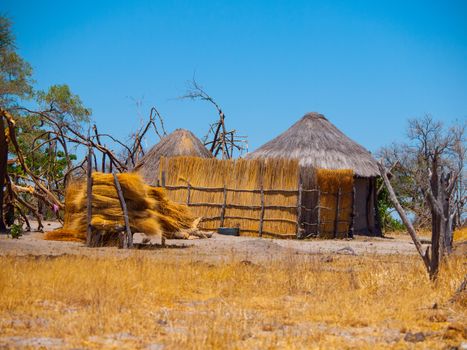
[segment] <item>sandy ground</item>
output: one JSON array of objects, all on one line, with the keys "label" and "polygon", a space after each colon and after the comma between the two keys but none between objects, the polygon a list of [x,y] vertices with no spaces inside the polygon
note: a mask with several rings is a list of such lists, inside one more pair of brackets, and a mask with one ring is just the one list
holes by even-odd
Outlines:
[{"label": "sandy ground", "polygon": [[[380,255],[393,254],[416,254],[415,247],[408,236],[400,236],[384,238],[376,238],[359,236],[351,240],[287,240],[247,237],[236,237],[214,234],[212,238],[193,240],[167,240],[165,249],[160,247],[160,237],[151,238],[151,246],[141,246],[141,254],[166,254],[170,252],[170,256],[191,257],[198,260],[219,261],[233,259],[243,259],[253,261],[263,261],[277,258],[281,255],[291,255],[337,254],[360,255],[376,254]],[[86,248],[83,243],[69,242],[47,241],[43,239],[43,232],[27,232],[18,239],[13,239],[4,235],[0,235],[0,255],[29,256],[56,256],[66,254],[86,255],[97,256],[110,254],[124,257],[131,252],[113,247],[97,248]],[[60,226],[57,222],[45,222],[45,230],[52,230]],[[140,243],[143,237],[135,233],[134,243]]]}]

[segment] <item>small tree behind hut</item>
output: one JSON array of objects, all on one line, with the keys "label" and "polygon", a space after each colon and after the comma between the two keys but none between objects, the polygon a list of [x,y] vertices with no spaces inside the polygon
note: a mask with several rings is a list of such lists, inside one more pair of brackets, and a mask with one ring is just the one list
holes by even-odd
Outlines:
[{"label": "small tree behind hut", "polygon": [[[454,226],[464,224],[466,186],[464,173],[466,149],[465,138],[465,124],[458,123],[448,128],[428,115],[422,118],[410,120],[408,130],[408,143],[396,145],[383,149],[381,153],[385,164],[380,161],[380,171],[393,203],[412,237],[417,248],[424,261],[431,278],[436,278],[440,264],[444,256],[452,251]],[[418,198],[423,198],[424,204],[429,210],[431,218],[431,249],[423,252],[413,224],[408,218],[406,211],[414,213],[413,209],[421,204],[415,202]],[[400,182],[405,181],[409,178],[413,188],[411,196],[407,196],[407,192],[397,194],[388,177],[386,167],[391,168],[391,175],[397,186],[401,188]]]}]

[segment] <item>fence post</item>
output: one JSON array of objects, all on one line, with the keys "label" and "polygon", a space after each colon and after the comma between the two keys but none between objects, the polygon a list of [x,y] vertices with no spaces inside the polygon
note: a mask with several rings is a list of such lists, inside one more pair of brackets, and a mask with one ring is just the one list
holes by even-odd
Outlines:
[{"label": "fence post", "polygon": [[160,183],[163,188],[165,188],[166,184],[166,161],[165,157],[161,157],[160,160],[159,166],[160,174]]},{"label": "fence post", "polygon": [[118,196],[123,213],[125,228],[125,233],[121,232],[119,235],[121,247],[125,249],[128,248],[132,248],[133,244],[133,239],[131,230],[129,222],[129,218],[126,204],[121,187],[120,183],[116,174],[113,172],[114,181]]},{"label": "fence post", "polygon": [[227,192],[226,186],[224,183],[223,192],[224,196],[223,197],[223,202],[221,210],[220,228],[224,226],[224,221],[226,208]]},{"label": "fence post", "polygon": [[188,207],[190,203],[190,189],[191,187],[190,182],[187,182],[187,201],[186,203]]},{"label": "fence post", "polygon": [[353,186],[352,189],[352,203],[351,207],[352,211],[351,214],[351,218],[349,230],[349,237],[352,238],[353,238],[354,234],[354,230],[355,212],[355,186]]},{"label": "fence post", "polygon": [[339,219],[340,209],[341,192],[341,188],[339,185],[336,199],[336,213],[334,227],[334,238],[337,238],[338,230]]},{"label": "fence post", "polygon": [[318,189],[317,196],[317,215],[316,236],[319,237],[320,235],[321,230],[320,229],[321,222],[320,218],[321,220],[320,214],[321,216],[321,204],[320,206],[321,200],[321,190]]},{"label": "fence post", "polygon": [[93,184],[92,173],[92,148],[88,146],[87,167],[87,229],[86,244],[88,247],[91,246],[92,238],[92,227],[91,223],[92,219],[92,188]]},{"label": "fence post", "polygon": [[261,209],[260,215],[259,232],[259,237],[262,237],[264,220],[265,205],[264,190],[262,178],[261,179],[260,191]]},{"label": "fence post", "polygon": [[297,219],[296,232],[296,236],[297,238],[301,238],[301,233],[300,229],[302,212],[302,183],[300,174],[299,173],[298,187],[297,206]]}]

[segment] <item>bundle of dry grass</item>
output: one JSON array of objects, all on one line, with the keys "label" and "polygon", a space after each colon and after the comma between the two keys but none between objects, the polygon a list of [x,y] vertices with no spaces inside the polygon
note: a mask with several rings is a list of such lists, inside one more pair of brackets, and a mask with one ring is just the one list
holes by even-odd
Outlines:
[{"label": "bundle of dry grass", "polygon": [[344,238],[348,237],[351,221],[353,196],[352,194],[354,174],[352,170],[335,170],[317,169],[316,175],[318,187],[320,190],[320,229],[319,227],[320,237],[327,238]]},{"label": "bundle of dry grass", "polygon": [[[197,219],[186,206],[174,203],[168,199],[163,189],[151,187],[144,183],[139,175],[132,173],[123,173],[117,175],[128,210],[131,232],[141,232],[147,235],[162,235],[168,238],[188,238],[192,230],[196,228]],[[92,176],[93,181],[92,194],[92,215],[91,224],[93,229],[104,235],[105,241],[109,241],[116,237],[118,230],[124,227],[123,214],[117,191],[115,187],[113,175],[95,172]],[[86,214],[86,182],[71,182],[67,188],[65,202],[65,218],[63,228],[46,234],[46,239],[57,240],[70,240],[81,241],[85,240],[87,223]]]},{"label": "bundle of dry grass", "polygon": [[75,181],[77,180],[68,182],[65,193],[65,202],[64,223],[63,228],[45,233],[45,239],[52,240],[74,241],[78,241],[80,242],[85,240],[86,230],[86,183],[82,181]]},{"label": "bundle of dry grass", "polygon": [[[160,163],[160,171],[159,178],[162,178],[162,172],[165,172],[165,183],[168,187],[173,186],[191,186],[189,196],[187,188],[168,189],[168,196],[176,202],[194,204],[191,208],[195,215],[202,216],[203,220],[201,227],[205,229],[215,229],[220,226],[222,207],[224,200],[224,186],[226,190],[226,202],[224,226],[229,227],[239,226],[243,235],[258,235],[261,210],[261,195],[259,190],[262,186],[265,191],[264,196],[264,206],[290,206],[295,208],[267,208],[264,212],[263,236],[270,236],[276,235],[294,237],[296,231],[297,209],[297,193],[268,192],[267,190],[297,190],[299,169],[297,160],[272,159],[264,160],[229,160],[203,159],[192,157],[176,157],[166,158],[162,157]],[[256,192],[246,192],[237,190],[256,190]],[[196,189],[196,187],[209,188],[213,190]]]}]

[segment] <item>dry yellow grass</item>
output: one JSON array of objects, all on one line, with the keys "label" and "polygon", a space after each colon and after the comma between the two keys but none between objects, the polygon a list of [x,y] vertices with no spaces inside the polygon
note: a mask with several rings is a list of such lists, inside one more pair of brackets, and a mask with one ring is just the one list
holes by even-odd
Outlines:
[{"label": "dry yellow grass", "polygon": [[[465,294],[455,301],[449,301],[465,274],[466,257],[453,257],[444,268],[437,283],[431,284],[418,257],[378,256],[349,257],[345,256],[290,256],[283,260],[257,265],[231,257],[215,264],[165,254],[164,260],[153,254],[135,251],[126,259],[105,256],[100,258],[63,256],[54,259],[40,258],[0,257],[0,344],[17,339],[8,337],[45,337],[66,339],[60,347],[113,348],[145,348],[151,344],[160,344],[164,349],[251,348],[257,349],[350,348],[360,349],[399,348],[439,349],[465,341],[466,308],[467,304]],[[426,338],[420,343],[405,342],[404,335],[422,331]]]},{"label": "dry yellow grass", "polygon": [[[453,234],[453,238],[454,242],[467,241],[467,227],[463,227],[456,229]],[[393,231],[389,232],[386,232],[385,235],[387,236],[394,237],[398,237],[403,236],[408,238],[410,237],[407,231]],[[417,230],[417,234],[422,238],[427,239],[431,239],[431,233],[430,229],[425,228],[423,229],[419,229]]]},{"label": "dry yellow grass", "polygon": [[467,227],[463,227],[458,229],[453,233],[453,237],[454,241],[467,241]]}]

